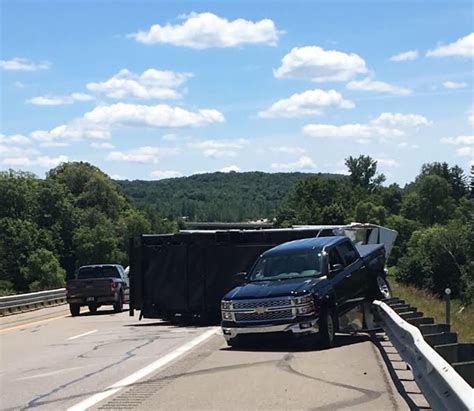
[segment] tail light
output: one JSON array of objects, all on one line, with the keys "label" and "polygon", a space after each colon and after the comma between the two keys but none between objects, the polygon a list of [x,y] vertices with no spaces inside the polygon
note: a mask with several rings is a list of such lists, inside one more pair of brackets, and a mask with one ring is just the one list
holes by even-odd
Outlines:
[{"label": "tail light", "polygon": [[116,282],[112,280],[110,283],[110,287],[111,291],[113,291],[117,288],[117,284]]}]

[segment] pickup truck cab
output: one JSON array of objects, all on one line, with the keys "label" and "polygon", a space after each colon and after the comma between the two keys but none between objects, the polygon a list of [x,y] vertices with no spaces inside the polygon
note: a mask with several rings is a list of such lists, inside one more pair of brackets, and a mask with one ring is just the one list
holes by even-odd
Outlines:
[{"label": "pickup truck cab", "polygon": [[385,259],[384,244],[362,245],[356,247],[348,237],[340,236],[332,236],[297,240],[282,244],[267,251],[258,258],[249,273],[238,273],[235,278],[243,284],[224,295],[221,303],[222,325],[223,334],[229,346],[238,345],[243,335],[266,333],[290,333],[294,335],[304,335],[318,333],[324,346],[332,346],[338,326],[338,317],[365,301],[390,297],[390,290],[384,269]]},{"label": "pickup truck cab", "polygon": [[113,305],[114,311],[120,313],[123,309],[123,304],[129,302],[129,280],[128,276],[121,265],[107,264],[102,265],[94,265],[82,266],[76,271],[74,279],[67,281],[66,286],[66,299],[69,304],[71,315],[76,316],[80,314],[80,310],[82,306],[88,306],[90,312],[94,314],[101,305]]}]

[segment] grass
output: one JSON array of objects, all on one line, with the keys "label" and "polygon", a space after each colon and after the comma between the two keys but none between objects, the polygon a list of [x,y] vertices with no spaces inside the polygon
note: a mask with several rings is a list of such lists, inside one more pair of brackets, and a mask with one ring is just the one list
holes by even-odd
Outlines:
[{"label": "grass", "polygon": [[[445,301],[431,294],[425,290],[422,290],[396,282],[394,276],[389,279],[393,295],[402,299],[407,303],[421,311],[427,317],[433,317],[436,323],[440,324],[446,322],[445,311]],[[451,299],[451,332],[458,332],[458,338],[459,342],[474,342],[474,306],[465,307],[459,300]]]}]

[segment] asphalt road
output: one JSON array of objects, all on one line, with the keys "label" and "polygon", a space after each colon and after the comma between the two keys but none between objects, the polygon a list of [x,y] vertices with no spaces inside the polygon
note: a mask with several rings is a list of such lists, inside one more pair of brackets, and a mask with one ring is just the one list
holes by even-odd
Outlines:
[{"label": "asphalt road", "polygon": [[404,410],[410,408],[397,390],[379,351],[367,336],[339,336],[337,347],[327,350],[289,342],[270,340],[262,344],[254,343],[241,350],[229,349],[215,327],[178,327],[154,320],[138,321],[138,317],[129,317],[128,313],[114,314],[106,309],[101,309],[98,315],[83,315],[74,318],[70,317],[66,305],[0,319],[0,409],[5,410],[32,409],[56,410],[103,409],[183,410],[232,409],[246,410],[261,409],[283,410],[296,409],[321,410],[355,409],[366,410]]}]

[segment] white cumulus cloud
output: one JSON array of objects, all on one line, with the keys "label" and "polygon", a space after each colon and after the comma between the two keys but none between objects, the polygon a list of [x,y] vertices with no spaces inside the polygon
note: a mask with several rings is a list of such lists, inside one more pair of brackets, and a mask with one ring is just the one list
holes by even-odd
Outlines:
[{"label": "white cumulus cloud", "polygon": [[422,115],[414,114],[388,113],[383,113],[367,123],[353,123],[340,125],[324,124],[309,124],[303,127],[303,134],[313,137],[332,138],[338,138],[342,139],[346,138],[353,139],[357,142],[362,143],[366,143],[368,138],[377,137],[400,137],[405,136],[408,130],[416,129],[422,126],[428,126],[432,123]]},{"label": "white cumulus cloud", "polygon": [[50,96],[52,95],[40,96],[34,97],[28,100],[29,103],[36,105],[53,106],[71,104],[78,101],[82,102],[94,100],[93,96],[83,93],[71,93],[70,95],[64,96]]},{"label": "white cumulus cloud", "polygon": [[365,60],[355,53],[348,54],[343,52],[332,50],[325,50],[317,46],[307,46],[303,47],[296,47],[283,57],[280,68],[274,70],[274,76],[278,78],[286,77],[293,78],[309,79],[315,82],[336,81],[347,81],[358,74],[367,72]]},{"label": "white cumulus cloud", "polygon": [[90,144],[90,147],[93,148],[101,150],[110,150],[115,148],[116,147],[112,144],[105,142],[94,142]]},{"label": "white cumulus cloud", "polygon": [[284,163],[272,163],[271,166],[272,169],[285,170],[296,170],[309,169],[311,170],[316,169],[316,165],[310,157],[306,156],[301,156],[298,160],[294,162]]},{"label": "white cumulus cloud", "polygon": [[123,103],[117,103],[117,104],[98,106],[83,116],[85,122],[107,126],[121,125],[142,126],[165,128],[195,127],[216,123],[220,123],[224,122],[224,117],[221,112],[214,109],[200,109],[196,111],[189,111],[180,107],[173,107],[165,104],[151,105],[139,105]]},{"label": "white cumulus cloud", "polygon": [[403,52],[392,56],[390,57],[390,61],[400,62],[401,61],[412,61],[417,59],[419,54],[417,50],[411,50],[409,51]]},{"label": "white cumulus cloud", "polygon": [[275,153],[292,154],[303,154],[307,151],[306,150],[300,147],[296,146],[277,146],[275,147],[271,147],[270,150],[271,151]]},{"label": "white cumulus cloud", "polygon": [[458,145],[474,145],[474,135],[460,135],[462,136],[452,137],[442,138],[441,141],[442,143]]},{"label": "white cumulus cloud", "polygon": [[459,156],[463,156],[474,157],[474,150],[472,147],[468,146],[464,147],[462,147],[456,150],[456,154]]},{"label": "white cumulus cloud", "polygon": [[88,83],[86,87],[90,91],[104,94],[110,98],[121,99],[125,98],[148,99],[178,99],[182,97],[181,93],[177,89],[185,83],[193,75],[190,73],[179,73],[151,68],[140,74],[136,74],[126,69],[122,69],[116,74],[104,82],[94,82]]},{"label": "white cumulus cloud", "polygon": [[205,140],[200,142],[196,142],[188,143],[189,147],[197,149],[201,151],[205,157],[217,158],[228,157],[236,157],[241,149],[245,146],[249,144],[249,141],[245,139],[224,139],[222,140]]},{"label": "white cumulus cloud", "polygon": [[69,161],[68,157],[64,155],[60,155],[55,157],[47,156],[38,156],[32,159],[24,155],[17,156],[4,158],[0,160],[2,164],[12,167],[27,167],[36,166],[47,169],[54,168],[60,164]]},{"label": "white cumulus cloud", "polygon": [[261,44],[276,45],[278,38],[278,34],[274,22],[269,19],[265,19],[254,22],[240,18],[231,21],[208,12],[204,13],[192,13],[186,17],[182,23],[174,25],[170,24],[163,25],[157,24],[153,25],[146,31],[140,31],[129,36],[140,42],[146,44],[151,44],[162,43],[188,47],[198,49],[203,49],[215,47],[221,48],[232,47],[247,44]]},{"label": "white cumulus cloud", "polygon": [[31,144],[31,139],[21,134],[7,135],[0,134],[0,144],[9,144],[22,145],[26,145]]},{"label": "white cumulus cloud", "polygon": [[166,128],[197,127],[224,122],[224,117],[221,112],[213,109],[202,109],[195,111],[190,111],[179,107],[175,107],[163,104],[155,105],[141,105],[122,103],[108,105],[101,105],[86,113],[80,118],[74,120],[69,123],[58,126],[50,130],[36,130],[31,133],[31,137],[36,140],[41,141],[43,145],[64,145],[72,141],[77,141],[85,138],[90,139],[109,139],[113,129],[126,126],[135,127]]},{"label": "white cumulus cloud", "polygon": [[175,149],[165,148],[153,146],[146,146],[124,151],[111,151],[107,157],[107,160],[112,161],[126,162],[143,163],[151,163],[155,164],[159,162],[159,159],[165,156],[175,155],[178,151]]},{"label": "white cumulus cloud", "polygon": [[359,81],[351,81],[346,84],[346,88],[352,90],[371,91],[380,92],[384,92],[395,95],[408,95],[412,94],[412,89],[405,88],[387,83],[382,81],[376,81],[369,77],[364,79]]},{"label": "white cumulus cloud", "polygon": [[164,179],[181,177],[182,175],[180,172],[172,170],[155,170],[150,173],[150,177],[155,180],[159,180]]},{"label": "white cumulus cloud", "polygon": [[34,62],[25,58],[16,57],[9,60],[0,60],[0,67],[8,71],[31,71],[46,70],[50,68],[51,64],[46,61],[38,62]]},{"label": "white cumulus cloud", "polygon": [[447,57],[451,56],[472,57],[474,56],[474,32],[451,43],[446,45],[441,45],[427,52],[425,56],[432,57]]},{"label": "white cumulus cloud", "polygon": [[442,83],[444,88],[449,89],[460,89],[468,87],[466,82],[461,82],[447,81]]},{"label": "white cumulus cloud", "polygon": [[282,99],[274,103],[268,109],[258,113],[259,117],[264,118],[287,117],[299,117],[309,115],[321,115],[323,109],[331,106],[349,109],[355,106],[353,102],[344,99],[341,94],[334,90],[329,90],[313,89],[298,94],[294,94],[286,99]]}]

